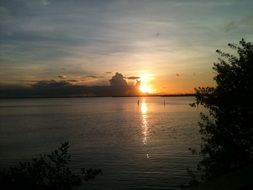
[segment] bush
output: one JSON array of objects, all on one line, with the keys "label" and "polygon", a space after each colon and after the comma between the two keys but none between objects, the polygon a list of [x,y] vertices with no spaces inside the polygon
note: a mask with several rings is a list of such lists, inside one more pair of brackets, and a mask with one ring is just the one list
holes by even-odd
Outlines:
[{"label": "bush", "polygon": [[84,180],[92,179],[97,175],[101,173],[101,169],[89,169],[87,170],[83,168],[81,169],[80,174],[76,174],[67,166],[70,162],[71,155],[68,153],[69,143],[65,141],[58,149],[47,155],[41,155],[37,158],[33,158],[30,162],[21,162],[16,166],[10,168],[6,170],[2,170],[0,173],[0,181],[1,187],[5,187],[9,189],[46,190],[70,190],[81,185]]}]

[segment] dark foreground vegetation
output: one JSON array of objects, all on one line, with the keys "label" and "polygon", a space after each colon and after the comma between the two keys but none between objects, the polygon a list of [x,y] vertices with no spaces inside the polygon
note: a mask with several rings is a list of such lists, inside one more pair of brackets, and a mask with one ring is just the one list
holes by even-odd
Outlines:
[{"label": "dark foreground vegetation", "polygon": [[14,190],[18,189],[35,190],[70,190],[76,187],[81,186],[83,182],[92,179],[96,176],[101,173],[101,169],[86,169],[82,168],[78,174],[72,171],[68,166],[71,160],[70,161],[71,156],[68,152],[69,144],[66,142],[61,145],[58,149],[47,155],[42,155],[27,162],[20,162],[18,165],[2,171],[0,173],[0,184],[1,189],[9,189]]},{"label": "dark foreground vegetation", "polygon": [[[201,121],[199,124],[203,142],[200,152],[202,159],[198,165],[198,169],[201,174],[201,178],[199,179],[193,174],[193,180],[189,183],[192,185],[196,185],[200,182],[208,183],[212,180],[214,184],[221,179],[229,183],[229,177],[221,177],[231,175],[233,180],[230,184],[236,184],[236,181],[243,176],[243,171],[248,168],[253,168],[253,83],[253,44],[242,39],[239,43],[239,45],[233,44],[227,44],[231,49],[236,51],[238,55],[235,56],[229,53],[217,50],[218,55],[219,53],[218,63],[215,63],[213,68],[217,74],[214,78],[217,85],[216,87],[202,87],[196,89],[196,101],[192,106],[202,105],[209,111],[208,115],[201,113]],[[248,189],[250,186],[253,187],[253,182],[246,179],[244,184],[241,178],[240,185],[235,189]],[[253,170],[247,173],[253,178]]]}]

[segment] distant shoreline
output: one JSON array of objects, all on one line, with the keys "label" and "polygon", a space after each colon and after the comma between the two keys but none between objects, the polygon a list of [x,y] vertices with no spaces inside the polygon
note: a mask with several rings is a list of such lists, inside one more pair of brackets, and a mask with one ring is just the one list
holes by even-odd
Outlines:
[{"label": "distant shoreline", "polygon": [[130,96],[81,96],[83,95],[77,96],[32,96],[16,97],[0,97],[0,99],[35,99],[52,98],[113,98],[130,97],[188,97],[195,96],[195,94],[166,94],[164,95],[150,95]]}]

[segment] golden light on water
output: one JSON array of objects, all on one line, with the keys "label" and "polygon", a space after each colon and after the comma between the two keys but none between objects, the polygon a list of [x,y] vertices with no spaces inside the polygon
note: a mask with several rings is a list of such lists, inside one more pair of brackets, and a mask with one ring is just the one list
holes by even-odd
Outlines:
[{"label": "golden light on water", "polygon": [[148,128],[147,113],[148,109],[147,105],[145,101],[144,100],[141,104],[141,108],[142,122],[142,129],[143,139],[142,141],[145,146],[147,144]]},{"label": "golden light on water", "polygon": [[146,114],[148,110],[148,108],[146,102],[142,102],[141,105],[141,111],[142,115]]}]

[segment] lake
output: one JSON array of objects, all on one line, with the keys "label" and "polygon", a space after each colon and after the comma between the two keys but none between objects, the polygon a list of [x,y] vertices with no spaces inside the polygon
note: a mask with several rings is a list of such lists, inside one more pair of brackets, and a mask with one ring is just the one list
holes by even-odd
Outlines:
[{"label": "lake", "polygon": [[48,153],[57,148],[62,142],[70,141],[70,152],[72,156],[72,163],[71,167],[75,170],[82,167],[102,169],[103,173],[94,180],[86,183],[83,188],[100,190],[111,189],[180,189],[180,185],[186,183],[189,178],[186,172],[186,168],[194,168],[199,160],[198,155],[192,155],[187,148],[191,147],[198,150],[201,142],[198,130],[199,112],[203,110],[190,107],[189,104],[194,101],[194,97],[129,97],[109,98],[66,98],[32,99],[12,99],[0,100],[0,168],[6,167],[31,158],[41,153]]}]

